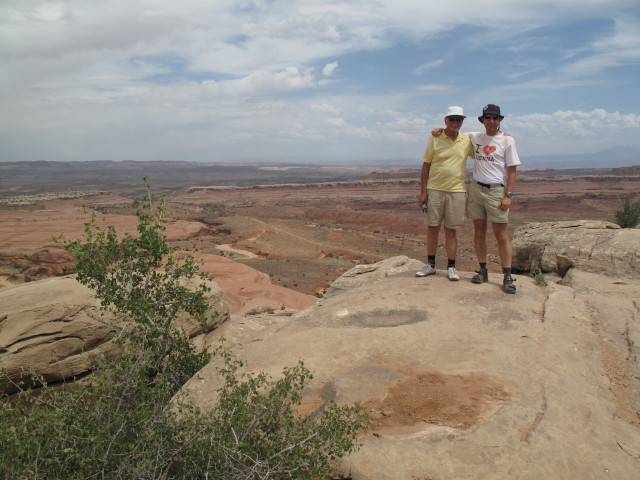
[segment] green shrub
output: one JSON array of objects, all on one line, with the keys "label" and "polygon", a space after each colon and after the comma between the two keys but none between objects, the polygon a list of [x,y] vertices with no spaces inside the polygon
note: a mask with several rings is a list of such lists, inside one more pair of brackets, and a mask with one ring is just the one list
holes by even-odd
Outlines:
[{"label": "green shrub", "polygon": [[541,268],[535,267],[531,267],[530,271],[529,276],[534,279],[537,285],[543,286],[547,286],[548,282],[545,276],[540,269]]},{"label": "green shrub", "polygon": [[623,228],[635,228],[640,222],[640,200],[632,201],[630,197],[627,197],[622,205],[622,209],[615,212],[616,223]]},{"label": "green shrub", "polygon": [[283,371],[283,377],[276,381],[261,373],[251,376],[236,373],[242,365],[226,350],[220,347],[215,355],[225,363],[219,370],[223,383],[216,408],[204,413],[182,398],[170,403],[175,389],[171,382],[157,382],[149,386],[143,360],[141,365],[139,356],[128,349],[120,360],[102,358],[90,384],[82,389],[56,391],[46,386],[37,396],[26,390],[16,398],[0,403],[0,478],[23,479],[198,479],[215,478],[229,480],[252,479],[324,479],[331,473],[332,462],[354,449],[356,435],[363,427],[364,418],[358,406],[342,407],[330,404],[315,417],[295,415],[305,383],[312,376],[302,363]]},{"label": "green shrub", "polygon": [[[42,377],[19,386],[19,393],[10,398],[0,398],[0,477],[14,480],[207,479],[317,479],[329,476],[332,462],[352,451],[365,419],[358,405],[339,407],[331,403],[312,417],[296,415],[295,408],[301,401],[301,393],[311,374],[302,364],[284,369],[282,379],[274,380],[262,373],[252,375],[238,373],[243,364],[221,345],[215,352],[195,351],[185,333],[171,324],[179,311],[186,311],[204,323],[209,321],[204,282],[193,291],[183,287],[183,280],[199,275],[191,257],[179,263],[164,238],[164,200],[155,206],[150,191],[142,204],[137,204],[138,235],[119,237],[113,227],[99,228],[94,215],[85,226],[85,240],[61,243],[78,258],[78,280],[94,290],[104,310],[122,319],[124,327],[117,337],[123,352],[116,358],[96,356],[96,368],[85,384],[62,388],[50,388]],[[213,358],[218,362],[221,385],[217,405],[210,411],[203,413],[178,392],[184,383]],[[36,394],[24,385],[43,385]],[[2,371],[3,381],[11,381]]]}]

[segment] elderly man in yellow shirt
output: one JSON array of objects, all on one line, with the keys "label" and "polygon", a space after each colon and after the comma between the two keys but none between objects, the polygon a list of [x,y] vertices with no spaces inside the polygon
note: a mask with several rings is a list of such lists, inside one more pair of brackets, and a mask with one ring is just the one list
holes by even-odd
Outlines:
[{"label": "elderly man in yellow shirt", "polygon": [[457,244],[456,230],[464,225],[465,217],[465,194],[466,162],[468,157],[473,157],[474,153],[473,146],[468,135],[459,131],[465,118],[462,107],[450,106],[444,117],[445,125],[444,134],[437,137],[430,136],[423,158],[421,177],[421,188],[418,201],[419,205],[427,204],[427,253],[428,261],[420,271],[416,272],[416,276],[423,277],[435,274],[437,246],[441,225],[444,224],[445,240],[445,249],[448,257],[447,274],[450,281],[458,281],[459,277],[455,267]]}]

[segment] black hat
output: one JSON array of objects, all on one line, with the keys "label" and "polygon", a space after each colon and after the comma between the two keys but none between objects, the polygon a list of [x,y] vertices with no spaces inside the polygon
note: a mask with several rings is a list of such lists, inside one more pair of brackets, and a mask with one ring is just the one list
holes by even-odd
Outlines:
[{"label": "black hat", "polygon": [[492,104],[488,104],[483,108],[483,112],[481,116],[478,117],[478,119],[482,124],[483,122],[482,117],[485,115],[495,115],[499,116],[501,120],[505,117],[501,115],[499,106]]}]

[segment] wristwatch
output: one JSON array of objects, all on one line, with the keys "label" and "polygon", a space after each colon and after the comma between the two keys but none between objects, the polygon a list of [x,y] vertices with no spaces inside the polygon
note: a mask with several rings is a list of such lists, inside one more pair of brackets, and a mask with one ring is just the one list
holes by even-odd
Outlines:
[{"label": "wristwatch", "polygon": [[513,196],[513,192],[506,192],[505,195],[506,197],[511,198]]}]

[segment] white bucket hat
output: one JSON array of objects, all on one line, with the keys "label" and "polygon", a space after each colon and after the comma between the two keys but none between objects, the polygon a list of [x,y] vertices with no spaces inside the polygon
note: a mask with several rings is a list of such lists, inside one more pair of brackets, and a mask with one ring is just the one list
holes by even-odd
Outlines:
[{"label": "white bucket hat", "polygon": [[466,117],[463,112],[463,108],[459,106],[450,106],[447,111],[445,115],[445,117],[454,116],[460,116],[464,118],[466,118]]}]

